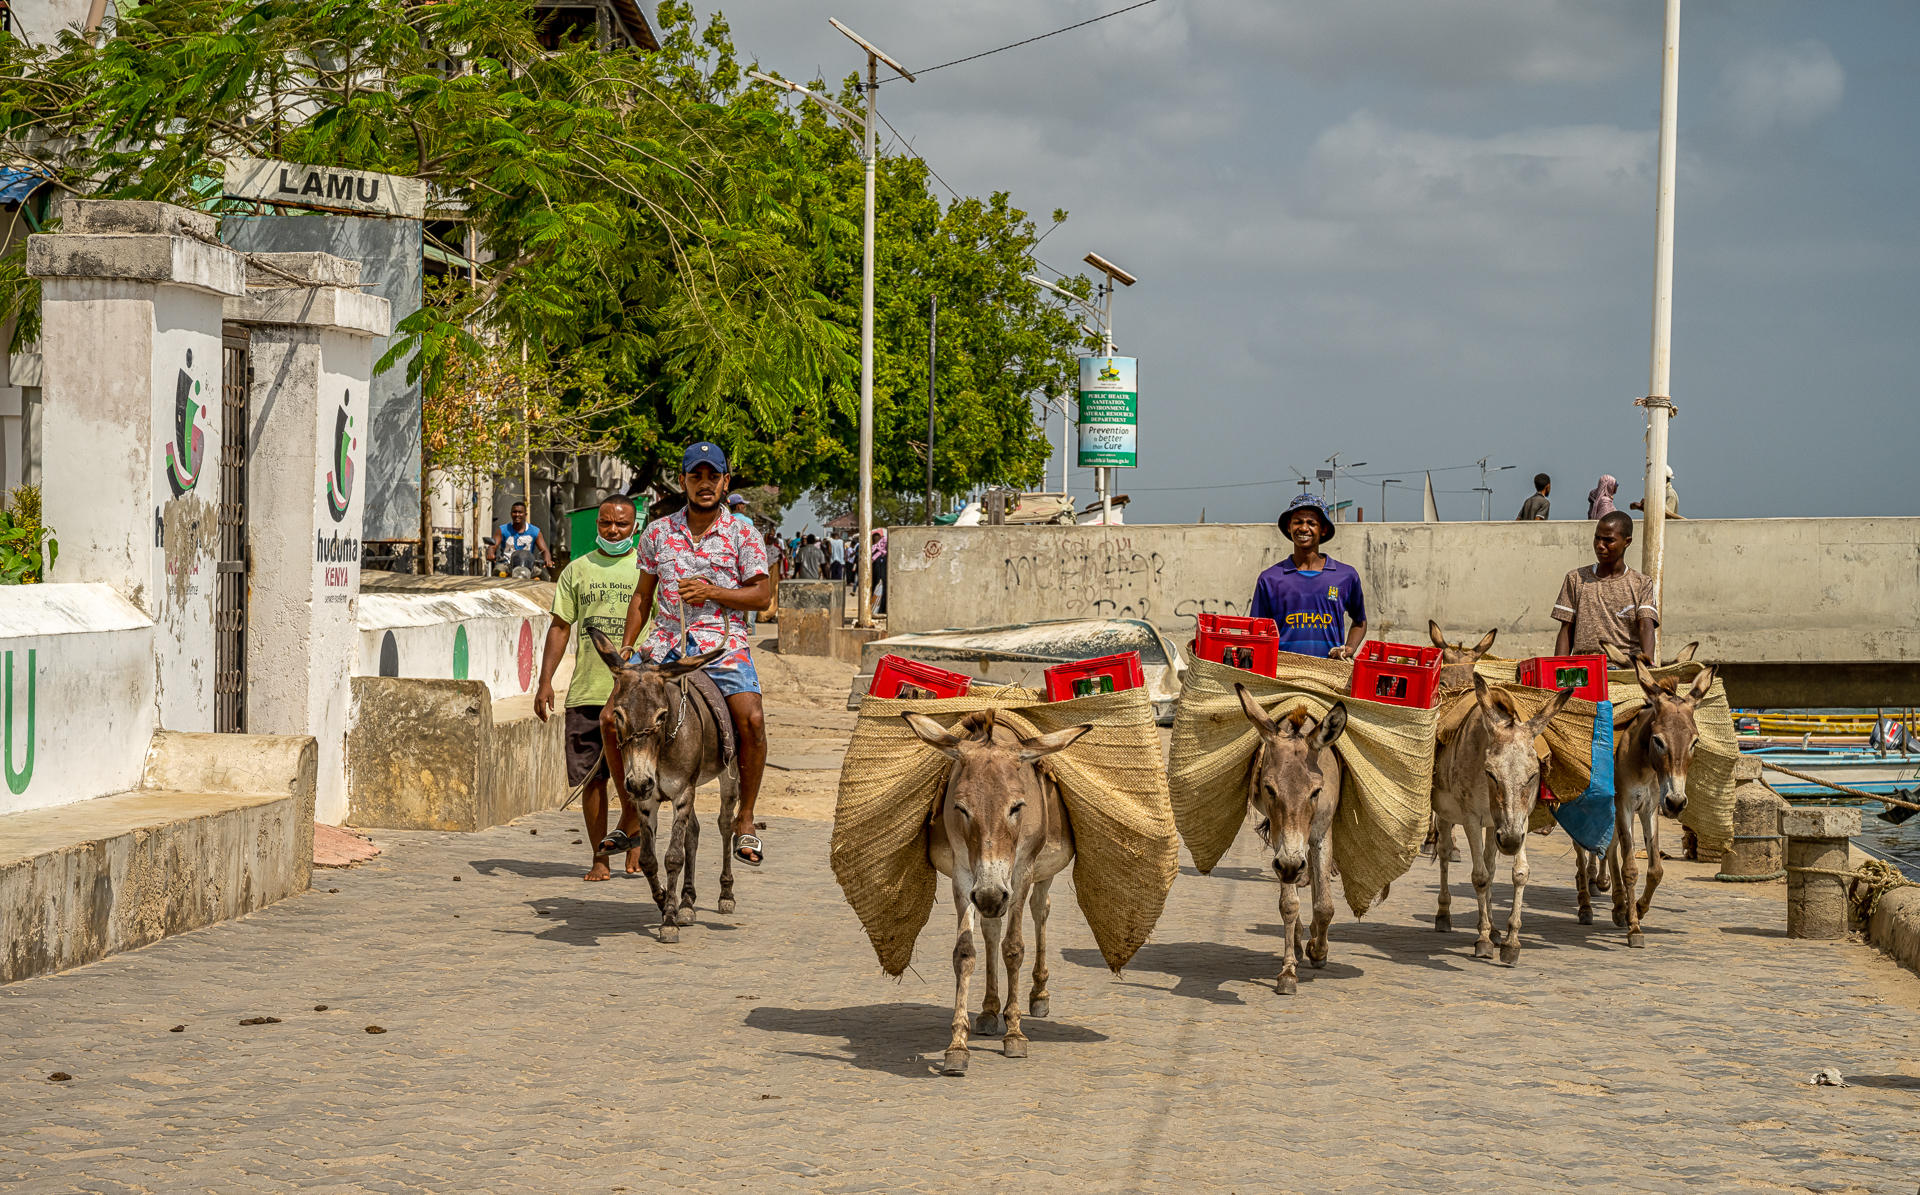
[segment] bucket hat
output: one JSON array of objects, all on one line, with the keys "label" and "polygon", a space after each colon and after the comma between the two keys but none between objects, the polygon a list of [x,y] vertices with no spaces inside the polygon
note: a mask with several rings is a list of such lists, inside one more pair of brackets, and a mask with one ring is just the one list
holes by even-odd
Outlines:
[{"label": "bucket hat", "polygon": [[1322,525],[1322,542],[1330,541],[1334,537],[1335,527],[1328,507],[1324,501],[1310,492],[1304,492],[1294,497],[1276,521],[1278,525],[1285,532],[1290,515],[1301,509],[1312,510],[1318,517]]}]

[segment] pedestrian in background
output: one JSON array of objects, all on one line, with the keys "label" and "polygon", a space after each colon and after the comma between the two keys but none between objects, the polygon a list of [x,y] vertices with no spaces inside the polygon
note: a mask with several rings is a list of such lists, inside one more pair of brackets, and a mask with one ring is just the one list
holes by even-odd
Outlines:
[{"label": "pedestrian in background", "polygon": [[797,578],[805,580],[822,580],[825,554],[816,537],[810,534],[805,536],[797,558]]},{"label": "pedestrian in background", "polygon": [[836,581],[844,579],[846,560],[846,546],[837,530],[829,534],[826,543],[829,566],[829,578]]},{"label": "pedestrian in background", "polygon": [[886,569],[888,550],[888,536],[885,528],[877,528],[874,532],[874,542],[871,550],[872,568],[872,579],[876,603],[876,613],[884,615],[886,611],[887,590],[886,585]]},{"label": "pedestrian in background", "polygon": [[[1680,514],[1677,492],[1673,484],[1673,470],[1669,465],[1665,472],[1664,507],[1666,518],[1681,519],[1685,518]],[[1636,501],[1630,504],[1632,510],[1644,510],[1644,501]]]},{"label": "pedestrian in background", "polygon": [[1549,518],[1551,479],[1549,475],[1542,473],[1534,476],[1535,493],[1524,501],[1515,521],[1545,520]]},{"label": "pedestrian in background", "polygon": [[1596,487],[1589,494],[1589,508],[1588,519],[1596,521],[1616,509],[1613,498],[1619,486],[1615,476],[1604,474],[1599,477]]}]

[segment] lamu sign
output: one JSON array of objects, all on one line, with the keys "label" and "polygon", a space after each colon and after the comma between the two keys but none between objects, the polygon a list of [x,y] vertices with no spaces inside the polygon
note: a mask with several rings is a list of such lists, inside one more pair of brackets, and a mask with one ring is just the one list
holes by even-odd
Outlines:
[{"label": "lamu sign", "polygon": [[225,196],[280,206],[362,215],[421,219],[425,208],[425,184],[418,179],[365,171],[251,158],[237,158],[226,161]]}]

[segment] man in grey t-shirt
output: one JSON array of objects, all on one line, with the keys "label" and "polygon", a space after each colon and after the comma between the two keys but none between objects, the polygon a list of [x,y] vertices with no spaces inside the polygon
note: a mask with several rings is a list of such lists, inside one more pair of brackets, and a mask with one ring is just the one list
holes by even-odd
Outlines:
[{"label": "man in grey t-shirt", "polygon": [[825,562],[825,554],[817,538],[810,534],[805,536],[796,559],[796,572],[799,579],[819,580],[823,578],[823,570]]}]

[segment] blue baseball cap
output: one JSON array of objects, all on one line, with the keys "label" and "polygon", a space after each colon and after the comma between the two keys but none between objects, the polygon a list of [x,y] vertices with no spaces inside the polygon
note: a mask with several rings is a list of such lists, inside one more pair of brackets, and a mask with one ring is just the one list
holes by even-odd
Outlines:
[{"label": "blue baseball cap", "polygon": [[682,455],[681,473],[691,473],[699,464],[707,464],[723,475],[730,472],[726,455],[718,446],[707,442],[698,442],[688,447]]},{"label": "blue baseball cap", "polygon": [[1285,531],[1291,515],[1296,511],[1304,509],[1313,511],[1319,518],[1322,525],[1322,543],[1334,538],[1335,528],[1329,509],[1324,501],[1310,492],[1303,492],[1292,499],[1277,521],[1280,528]]}]

